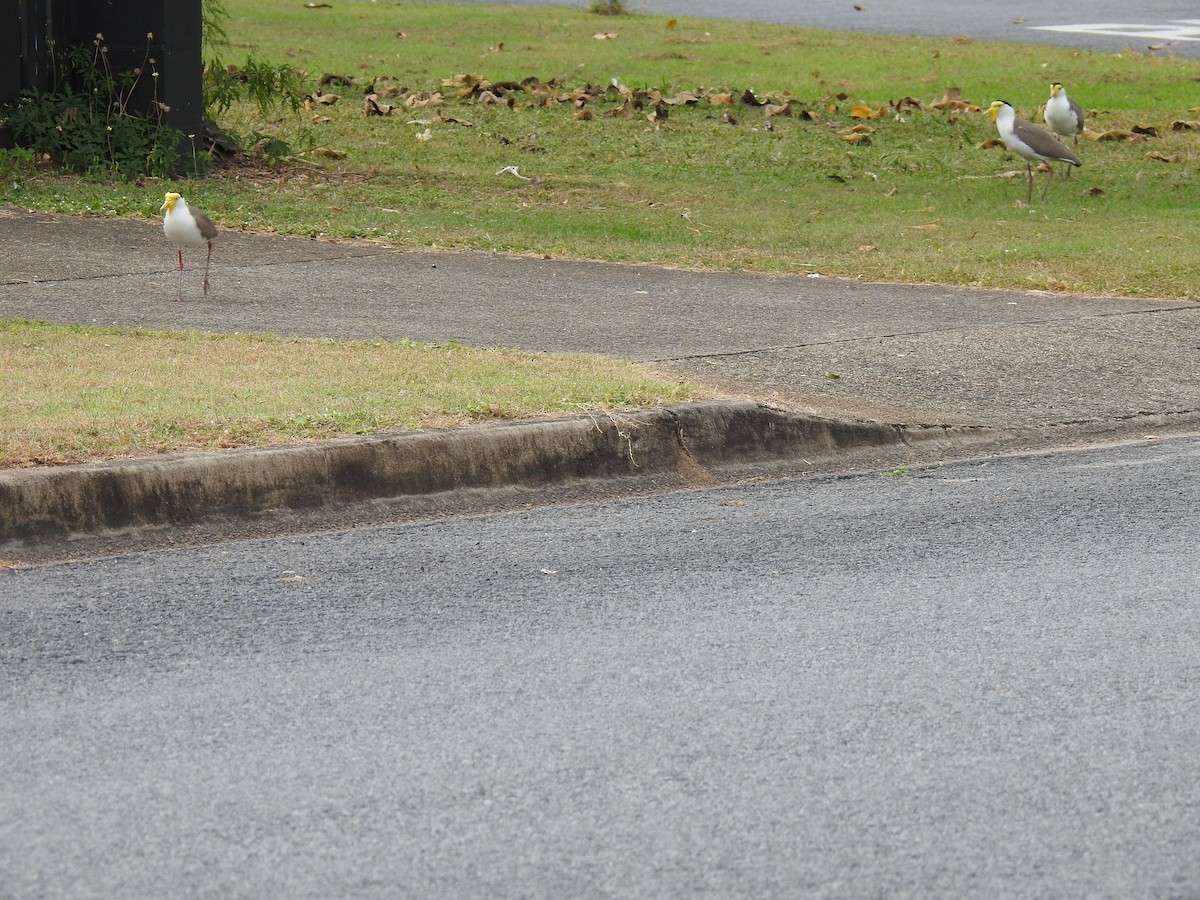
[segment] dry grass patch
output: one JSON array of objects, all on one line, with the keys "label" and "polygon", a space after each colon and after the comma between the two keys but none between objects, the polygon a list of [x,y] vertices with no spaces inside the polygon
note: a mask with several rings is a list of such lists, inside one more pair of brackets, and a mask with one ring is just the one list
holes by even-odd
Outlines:
[{"label": "dry grass patch", "polygon": [[64,327],[25,322],[0,322],[0,370],[5,371],[5,391],[0,394],[0,467],[70,463],[184,450],[269,445],[405,428],[441,428],[491,420],[649,407],[713,396],[692,385],[660,379],[635,365],[594,356],[532,353],[509,349],[378,342],[338,342],[259,336]]}]

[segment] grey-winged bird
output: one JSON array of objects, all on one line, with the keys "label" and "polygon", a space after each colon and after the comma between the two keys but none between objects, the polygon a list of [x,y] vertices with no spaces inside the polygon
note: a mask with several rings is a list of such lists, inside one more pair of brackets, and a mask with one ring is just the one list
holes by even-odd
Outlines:
[{"label": "grey-winged bird", "polygon": [[[1079,103],[1069,97],[1063,85],[1059,81],[1051,84],[1051,95],[1046,104],[1043,115],[1046,123],[1056,134],[1064,138],[1073,138],[1074,148],[1078,148],[1079,137],[1084,128],[1085,115]],[[1065,169],[1065,176],[1069,177],[1072,167],[1068,165]]]},{"label": "grey-winged bird", "polygon": [[1079,103],[1069,97],[1062,83],[1055,82],[1051,86],[1051,96],[1047,102],[1044,111],[1044,118],[1047,125],[1058,135],[1065,138],[1069,137],[1073,139],[1075,146],[1078,146],[1079,135],[1083,132],[1085,115]]},{"label": "grey-winged bird", "polygon": [[190,208],[182,196],[174,192],[167,192],[161,208],[164,212],[163,227],[165,235],[177,247],[179,275],[179,300],[183,301],[183,257],[182,252],[183,248],[200,249],[207,247],[207,254],[203,288],[205,296],[209,289],[209,265],[211,261],[212,241],[217,236],[217,229],[208,216],[199,210]]},{"label": "grey-winged bird", "polygon": [[[1034,177],[1032,167],[1034,162],[1064,162],[1071,166],[1081,166],[1081,162],[1073,152],[1044,130],[1023,119],[1016,117],[1013,107],[1005,101],[997,100],[991,103],[988,112],[996,124],[1001,138],[1008,149],[1024,159],[1027,164],[1028,192],[1027,201],[1031,203]],[[1051,169],[1040,198],[1044,201],[1053,173]]]}]

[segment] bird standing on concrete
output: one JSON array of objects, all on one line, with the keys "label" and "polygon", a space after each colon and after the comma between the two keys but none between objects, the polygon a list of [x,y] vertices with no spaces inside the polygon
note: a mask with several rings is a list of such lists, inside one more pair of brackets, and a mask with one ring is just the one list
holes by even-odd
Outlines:
[{"label": "bird standing on concrete", "polygon": [[1055,82],[1051,86],[1051,95],[1045,107],[1044,118],[1047,125],[1059,136],[1073,138],[1074,146],[1078,146],[1079,135],[1083,132],[1085,115],[1079,104],[1069,97],[1062,83]]},{"label": "bird standing on concrete", "polygon": [[[988,111],[997,126],[1001,138],[1008,149],[1025,159],[1027,166],[1028,190],[1027,202],[1031,203],[1034,177],[1032,167],[1033,162],[1047,162],[1060,161],[1072,166],[1081,166],[1081,162],[1072,151],[1049,134],[1031,123],[1016,116],[1013,107],[1005,101],[992,101]],[[1051,168],[1040,199],[1044,201],[1053,172]]]},{"label": "bird standing on concrete", "polygon": [[202,249],[206,246],[208,251],[203,285],[204,294],[208,294],[209,286],[208,274],[212,250],[212,240],[217,236],[217,229],[210,219],[198,209],[191,209],[179,193],[167,192],[161,208],[164,212],[163,225],[165,236],[177,247],[179,274],[179,293],[178,300],[183,301],[183,263],[182,248]]}]

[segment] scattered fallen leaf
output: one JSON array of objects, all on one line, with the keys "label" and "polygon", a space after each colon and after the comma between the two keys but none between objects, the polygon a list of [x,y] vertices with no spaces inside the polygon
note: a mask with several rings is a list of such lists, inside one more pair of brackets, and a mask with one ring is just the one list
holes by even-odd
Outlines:
[{"label": "scattered fallen leaf", "polygon": [[930,224],[913,225],[905,226],[909,229],[916,230],[924,230],[931,231],[940,229],[939,225],[935,223],[928,223]]},{"label": "scattered fallen leaf", "polygon": [[390,104],[379,104],[377,95],[371,94],[364,97],[364,114],[369,117],[374,116],[386,116],[391,114],[396,107]]},{"label": "scattered fallen leaf", "polygon": [[1142,126],[1136,125],[1131,128],[1131,133],[1151,137],[1158,137],[1159,133],[1157,129],[1151,126]]},{"label": "scattered fallen leaf", "polygon": [[1102,132],[1095,132],[1084,129],[1083,136],[1087,139],[1093,141],[1111,141],[1128,140],[1133,136],[1130,132],[1118,129],[1115,129]]},{"label": "scattered fallen leaf", "polygon": [[742,104],[755,107],[759,107],[764,105],[755,95],[750,89],[746,89],[741,96],[740,101]]},{"label": "scattered fallen leaf", "polygon": [[1005,148],[1005,145],[1002,139],[998,138],[990,138],[976,144],[976,149],[986,149]]},{"label": "scattered fallen leaf", "polygon": [[876,250],[878,248],[874,245],[859,245],[857,248],[858,251],[863,252],[867,252]]},{"label": "scattered fallen leaf", "polygon": [[339,95],[331,93],[326,94],[318,91],[306,97],[306,103],[325,105],[332,105],[337,103],[340,98]]},{"label": "scattered fallen leaf", "polygon": [[1172,122],[1171,127],[1172,131],[1196,130],[1200,130],[1200,121],[1193,121],[1177,120]]},{"label": "scattered fallen leaf", "polygon": [[632,118],[633,101],[632,98],[627,98],[620,106],[608,110],[603,113],[603,116],[617,118]]},{"label": "scattered fallen leaf", "polygon": [[851,133],[843,135],[843,141],[853,144],[866,146],[872,143],[871,137],[867,134],[859,133]]},{"label": "scattered fallen leaf", "polygon": [[1174,158],[1162,153],[1158,151],[1151,151],[1145,154],[1148,158],[1164,162],[1173,162]]},{"label": "scattered fallen leaf", "polygon": [[432,139],[432,133],[431,129],[427,128],[422,132],[416,133],[415,138],[419,141],[426,142]]},{"label": "scattered fallen leaf", "polygon": [[318,124],[327,122],[332,121],[331,117],[317,114],[312,115],[312,121],[314,124]]},{"label": "scattered fallen leaf", "polygon": [[974,105],[962,99],[960,88],[954,87],[945,89],[943,99],[930,104],[931,108],[939,110],[947,110],[977,112],[980,111],[980,107]]},{"label": "scattered fallen leaf", "polygon": [[677,24],[677,20],[673,18],[667,21],[664,27],[669,30],[675,28]]},{"label": "scattered fallen leaf", "polygon": [[783,104],[766,104],[762,107],[766,116],[771,117],[781,116],[792,117],[792,111],[791,102],[789,101]]},{"label": "scattered fallen leaf", "polygon": [[955,36],[950,39],[953,44],[964,46],[973,44],[974,42],[973,38],[962,36]]},{"label": "scattered fallen leaf", "polygon": [[593,34],[593,38],[599,40],[614,40],[619,38],[619,33],[598,32]]},{"label": "scattered fallen leaf", "polygon": [[326,8],[332,8],[332,5],[328,3],[318,2],[310,2],[305,4],[305,8],[311,9]]},{"label": "scattered fallen leaf", "polygon": [[856,104],[851,110],[849,114],[851,118],[860,119],[866,119],[877,118],[883,116],[885,112],[885,108],[872,109],[864,104]]},{"label": "scattered fallen leaf", "polygon": [[347,152],[345,151],[328,148],[323,146],[319,146],[310,150],[310,155],[330,159],[343,159],[347,157]]},{"label": "scattered fallen leaf", "polygon": [[734,102],[734,98],[733,93],[729,91],[708,95],[708,101],[710,105],[717,106],[733,106]]},{"label": "scattered fallen leaf", "polygon": [[1094,187],[1084,192],[1085,196],[1099,197],[1105,195],[1105,191],[1098,187]]},{"label": "scattered fallen leaf", "polygon": [[580,121],[593,120],[593,113],[591,109],[586,107],[584,107],[577,110],[572,116],[573,120]]}]

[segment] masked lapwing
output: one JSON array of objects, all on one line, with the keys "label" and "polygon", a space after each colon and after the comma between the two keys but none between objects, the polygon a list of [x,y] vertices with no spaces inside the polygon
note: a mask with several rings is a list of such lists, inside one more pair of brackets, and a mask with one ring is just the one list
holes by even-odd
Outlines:
[{"label": "masked lapwing", "polygon": [[207,253],[203,288],[205,296],[209,289],[209,266],[211,261],[212,241],[217,236],[217,229],[210,219],[200,210],[190,208],[182,196],[174,192],[167,192],[161,208],[164,212],[163,227],[165,235],[177,247],[179,275],[179,300],[183,300],[183,249],[202,249],[207,247]]},{"label": "masked lapwing", "polygon": [[[1032,166],[1034,162],[1050,162],[1060,161],[1072,166],[1081,166],[1080,161],[1072,151],[1044,130],[1023,119],[1016,117],[1013,107],[1005,101],[992,101],[988,111],[997,126],[1000,136],[1007,148],[1024,159],[1027,164],[1028,191],[1027,202],[1032,202],[1033,182],[1034,178]],[[1039,199],[1044,201],[1053,173],[1052,169]]]},{"label": "masked lapwing", "polygon": [[1065,138],[1072,138],[1075,146],[1078,146],[1079,136],[1083,131],[1085,115],[1078,102],[1070,98],[1062,84],[1055,81],[1051,86],[1051,95],[1045,106],[1044,117],[1046,124],[1058,135]]}]

